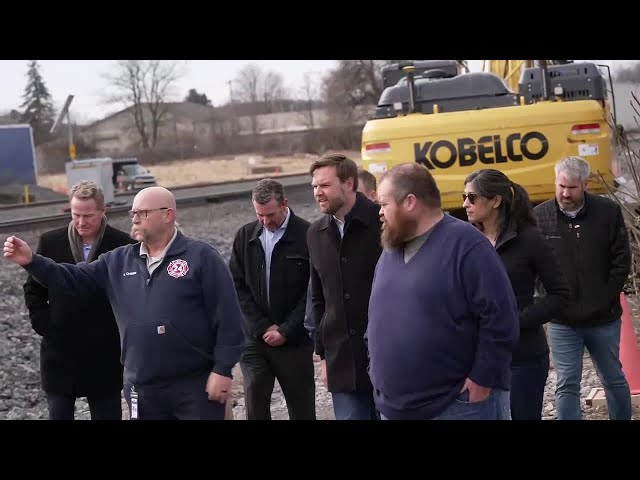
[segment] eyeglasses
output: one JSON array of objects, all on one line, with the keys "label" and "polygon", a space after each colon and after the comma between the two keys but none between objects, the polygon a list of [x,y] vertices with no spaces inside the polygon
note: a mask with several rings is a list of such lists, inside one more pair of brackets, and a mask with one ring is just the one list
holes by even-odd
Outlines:
[{"label": "eyeglasses", "polygon": [[137,214],[141,219],[144,214],[144,218],[148,218],[148,216],[149,212],[150,212],[169,209],[169,207],[160,207],[160,208],[141,210],[132,210],[128,212],[131,219],[133,219]]},{"label": "eyeglasses", "polygon": [[475,193],[471,193],[467,194],[466,193],[462,193],[463,203],[468,199],[470,203],[470,204],[474,205],[476,200],[479,196],[479,195]]}]

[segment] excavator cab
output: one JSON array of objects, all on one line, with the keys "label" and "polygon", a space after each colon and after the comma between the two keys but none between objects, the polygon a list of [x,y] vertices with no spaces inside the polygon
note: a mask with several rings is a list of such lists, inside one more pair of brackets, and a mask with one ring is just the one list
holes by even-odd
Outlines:
[{"label": "excavator cab", "polygon": [[[371,119],[366,123],[362,133],[362,162],[365,169],[378,176],[396,164],[414,161],[429,167],[441,190],[444,209],[451,210],[461,208],[460,197],[464,179],[472,171],[482,168],[498,168],[525,188],[534,204],[553,197],[555,189],[554,163],[565,156],[578,155],[590,162],[594,174],[601,173],[607,183],[612,184],[619,174],[615,144],[616,130],[611,127],[611,94],[606,77],[596,63],[563,61],[506,61],[502,65],[494,64],[490,71],[470,72],[460,60],[432,60],[394,63],[382,68],[384,88]],[[595,177],[589,189],[597,193],[607,192]],[[615,107],[612,119],[615,125]]]},{"label": "excavator cab", "polygon": [[443,78],[450,78],[459,75],[462,71],[463,66],[459,61],[451,60],[425,60],[427,61],[405,62],[392,63],[381,68],[381,74],[384,88],[406,83],[406,74],[405,67],[412,66],[414,70],[414,78],[424,78],[436,76]]},{"label": "excavator cab", "polygon": [[436,63],[430,70],[425,66],[425,62],[419,62],[420,68],[416,68],[410,65],[399,66],[387,75],[397,82],[384,89],[374,113],[374,118],[389,118],[416,112],[426,114],[434,113],[473,110],[518,105],[519,101],[518,95],[510,91],[504,80],[492,73],[478,72],[460,74],[454,73],[452,67],[446,70]]}]

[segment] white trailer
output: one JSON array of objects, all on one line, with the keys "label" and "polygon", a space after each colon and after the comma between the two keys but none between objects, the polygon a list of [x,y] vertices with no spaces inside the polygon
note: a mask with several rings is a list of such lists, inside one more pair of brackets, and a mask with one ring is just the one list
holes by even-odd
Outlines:
[{"label": "white trailer", "polygon": [[70,190],[73,185],[82,181],[93,181],[103,189],[105,200],[105,204],[108,206],[114,203],[114,196],[113,173],[112,158],[98,158],[77,160],[65,163],[68,190]]}]

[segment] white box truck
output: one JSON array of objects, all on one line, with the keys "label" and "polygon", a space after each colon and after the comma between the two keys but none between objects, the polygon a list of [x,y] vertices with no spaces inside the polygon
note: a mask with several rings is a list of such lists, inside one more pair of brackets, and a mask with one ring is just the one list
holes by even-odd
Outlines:
[{"label": "white box truck", "polygon": [[111,158],[95,158],[91,159],[85,159],[68,162],[65,165],[68,189],[70,190],[73,185],[82,181],[92,181],[102,188],[107,206],[114,204],[113,166]]}]

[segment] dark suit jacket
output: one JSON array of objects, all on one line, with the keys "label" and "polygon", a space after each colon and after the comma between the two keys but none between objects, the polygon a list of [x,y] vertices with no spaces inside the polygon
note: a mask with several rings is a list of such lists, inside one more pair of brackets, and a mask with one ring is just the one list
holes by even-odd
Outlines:
[{"label": "dark suit jacket", "polygon": [[245,321],[244,330],[246,338],[253,341],[261,341],[262,336],[271,325],[277,325],[279,332],[287,338],[287,345],[295,345],[301,343],[309,343],[309,338],[303,324],[305,311],[307,286],[309,282],[309,258],[306,238],[309,222],[299,217],[290,208],[290,218],[285,232],[274,248],[271,258],[269,300],[267,296],[265,266],[265,254],[259,238],[264,228],[258,220],[249,223],[240,228],[236,234],[229,263]]},{"label": "dark suit jacket", "polygon": [[[77,396],[96,396],[122,390],[123,372],[120,357],[120,340],[116,323],[108,299],[101,294],[91,297],[70,296],[52,288],[47,289],[29,276],[23,288],[32,328],[42,336],[40,362],[42,388],[47,392]],[[67,226],[44,233],[39,240],[36,252],[61,263],[75,263],[68,240]],[[98,248],[98,254],[135,242],[128,234],[107,225],[102,241]]]}]

